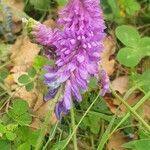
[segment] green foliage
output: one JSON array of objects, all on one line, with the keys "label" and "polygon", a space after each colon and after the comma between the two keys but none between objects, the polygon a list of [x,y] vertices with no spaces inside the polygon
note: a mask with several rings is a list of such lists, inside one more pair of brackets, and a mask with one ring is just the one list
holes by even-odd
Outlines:
[{"label": "green foliage", "polygon": [[122,6],[125,10],[128,15],[131,16],[135,15],[140,9],[140,4],[135,0],[120,0],[120,2]]},{"label": "green foliage", "polygon": [[21,75],[18,79],[19,83],[24,84],[26,84],[30,82],[31,81],[28,75],[25,74]]},{"label": "green foliage", "polygon": [[32,4],[35,8],[36,9],[44,11],[48,11],[50,4],[50,0],[30,0],[31,6]]},{"label": "green foliage", "polygon": [[32,91],[34,87],[34,82],[33,82],[36,77],[36,75],[37,73],[35,68],[33,67],[32,67],[27,70],[27,74],[23,74],[18,78],[18,82],[22,85],[25,86],[26,90],[28,91]]},{"label": "green foliage", "polygon": [[106,0],[108,1],[104,0],[101,0],[102,5],[106,19],[110,21],[115,22],[119,24],[125,22],[126,22],[126,18],[129,17],[134,16],[139,12],[140,8],[140,4],[135,0]]},{"label": "green foliage", "polygon": [[140,38],[140,36],[137,30],[134,28],[130,26],[124,25],[117,27],[116,31],[116,35],[117,37],[126,47],[123,48],[119,50],[118,55],[117,53],[117,58],[120,63],[128,67],[135,67],[141,60],[143,58],[146,56],[150,56],[150,38],[148,37]]},{"label": "green foliage", "polygon": [[57,1],[60,6],[64,6],[67,2],[67,0],[57,0]]},{"label": "green foliage", "polygon": [[28,113],[28,103],[25,101],[21,99],[15,99],[13,103],[13,106],[12,107],[8,112],[9,117],[11,118],[19,124],[22,125],[29,125],[31,123],[32,119],[31,115]]},{"label": "green foliage", "polygon": [[[19,150],[27,150],[25,149],[29,150],[29,148],[37,146],[36,145],[37,141],[40,131],[41,130],[35,130],[35,131],[27,127],[23,127],[25,126],[21,127],[16,130],[16,134],[18,135],[17,138],[18,142],[17,140],[17,146]],[[19,144],[20,143],[22,144]]]},{"label": "green foliage", "polygon": [[28,75],[32,78],[34,78],[37,72],[36,71],[34,67],[32,67],[27,70]]},{"label": "green foliage", "polygon": [[11,148],[11,143],[9,141],[5,140],[0,140],[0,149],[3,150],[10,150]]},{"label": "green foliage", "polygon": [[2,124],[1,122],[0,127],[0,133],[1,135],[5,140],[5,136],[8,140],[13,141],[16,137],[16,133],[15,135],[14,130],[19,126],[16,124],[8,124],[7,126]]},{"label": "green foliage", "polygon": [[150,79],[149,81],[150,77],[150,69],[146,70],[143,74],[135,74],[132,78],[132,79],[135,83],[136,84],[142,84],[141,88],[146,92],[150,91]]},{"label": "green foliage", "polygon": [[4,68],[1,70],[0,71],[0,82],[4,82],[3,81],[9,74],[9,73],[8,69]]},{"label": "green foliage", "polygon": [[61,150],[64,145],[67,141],[69,139],[65,139],[65,140],[60,141],[56,143],[53,145],[51,150]]},{"label": "green foliage", "polygon": [[44,66],[44,65],[48,64],[49,65],[53,65],[54,63],[54,61],[46,58],[42,56],[37,56],[34,61],[33,66],[37,71],[41,70]]},{"label": "green foliage", "polygon": [[141,139],[139,140],[131,141],[131,142],[124,144],[123,145],[124,148],[132,149],[137,150],[149,150],[150,148],[150,139]]}]

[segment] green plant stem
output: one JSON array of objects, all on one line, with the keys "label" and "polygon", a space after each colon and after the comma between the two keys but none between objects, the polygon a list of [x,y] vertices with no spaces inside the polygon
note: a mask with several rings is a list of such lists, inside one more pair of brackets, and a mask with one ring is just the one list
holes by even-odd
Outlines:
[{"label": "green plant stem", "polygon": [[[144,104],[144,103],[150,96],[150,91],[136,104],[133,108],[133,110],[136,111],[140,106]],[[125,116],[113,130],[111,133],[111,136],[119,126],[124,122],[125,122],[130,115],[130,113],[127,113]]]},{"label": "green plant stem", "polygon": [[150,132],[150,126],[140,117],[142,116],[139,116],[137,112],[129,105],[128,104],[125,100],[120,97],[113,89],[111,86],[112,93],[119,101],[120,99],[120,103],[121,101],[127,108],[136,118],[137,120],[143,124],[146,129]]},{"label": "green plant stem", "polygon": [[46,150],[47,147],[50,142],[54,137],[58,124],[58,121],[55,126],[51,135],[50,135],[48,140],[42,150]]},{"label": "green plant stem", "polygon": [[92,103],[88,108],[78,123],[75,127],[73,131],[70,136],[69,136],[67,141],[64,146],[63,146],[61,150],[64,150],[70,141],[77,130],[79,126],[83,120],[90,110],[95,103],[98,99],[99,97],[99,93],[95,99],[94,99]]},{"label": "green plant stem", "polygon": [[[75,118],[74,109],[74,105],[72,103],[71,114],[71,118],[72,130],[76,129],[75,128]],[[74,150],[78,150],[77,141],[77,136],[75,131],[75,134],[73,136],[73,140]]]},{"label": "green plant stem", "polygon": [[44,121],[43,126],[40,133],[39,137],[37,141],[37,146],[36,144],[35,150],[41,150],[41,149],[43,142],[44,137],[47,129],[48,127],[49,122],[51,115],[52,112],[54,111],[55,105],[59,98],[62,91],[62,88],[60,88],[57,94],[53,100],[52,99],[53,103],[50,104],[48,113],[47,114]]},{"label": "green plant stem", "polygon": [[[128,112],[119,123],[118,123],[110,134],[107,134],[107,135],[103,141],[104,142],[100,142],[98,146],[97,150],[103,150],[104,145],[107,141],[112,135],[119,127],[120,126],[127,120],[130,115],[130,113]],[[133,107],[133,110],[136,111],[140,106],[144,104],[144,103],[150,96],[150,92],[149,92]],[[113,123],[114,122],[114,118],[111,122]]]}]

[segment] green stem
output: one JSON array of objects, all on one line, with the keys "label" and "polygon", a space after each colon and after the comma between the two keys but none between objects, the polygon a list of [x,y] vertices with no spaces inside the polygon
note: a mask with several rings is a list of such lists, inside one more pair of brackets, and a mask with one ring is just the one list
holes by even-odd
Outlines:
[{"label": "green stem", "polygon": [[[133,107],[133,110],[136,111],[140,106],[144,104],[144,103],[150,96],[150,92],[149,92]],[[111,136],[116,130],[119,126],[127,120],[130,115],[130,113],[127,113],[125,116],[113,130],[110,135]]]},{"label": "green stem", "polygon": [[93,106],[98,99],[99,98],[99,94],[98,94],[94,101],[92,103],[86,111],[78,123],[75,127],[73,131],[70,136],[69,136],[67,141],[61,150],[64,150],[69,143],[73,136],[76,132],[79,126],[85,117]]},{"label": "green stem", "polygon": [[[120,126],[127,120],[130,115],[129,111],[117,125],[116,127],[115,125],[115,129],[114,127],[113,132],[112,130],[110,134],[107,134],[107,136],[104,141],[99,143],[97,150],[102,150],[104,146],[104,145],[107,141],[112,135],[119,127]],[[144,104],[144,103],[150,96],[150,92],[149,92],[133,107],[133,110],[136,111],[140,106]],[[113,122],[114,122],[114,120],[110,121]]]},{"label": "green stem", "polygon": [[41,149],[43,142],[44,137],[47,129],[48,127],[49,122],[51,115],[52,112],[54,111],[55,105],[59,98],[61,93],[62,88],[60,88],[60,89],[55,97],[52,101],[54,102],[50,104],[48,113],[47,114],[44,121],[43,126],[41,130],[40,134],[37,141],[37,146],[36,144],[35,150],[41,150]]},{"label": "green stem", "polygon": [[[75,117],[73,104],[72,103],[71,114],[71,118],[72,130],[76,129],[75,128]],[[73,136],[73,140],[74,150],[78,150],[77,141],[76,131],[75,134]]]},{"label": "green stem", "polygon": [[112,94],[119,100],[121,101],[119,102],[122,102],[132,114],[136,117],[138,121],[142,123],[149,132],[150,132],[150,126],[141,118],[133,108],[129,105],[128,104],[125,100],[120,97],[112,88],[111,86]]},{"label": "green stem", "polygon": [[54,128],[52,133],[49,137],[48,141],[47,142],[43,148],[42,150],[46,150],[47,147],[50,142],[54,137],[58,124],[58,122],[57,122]]}]

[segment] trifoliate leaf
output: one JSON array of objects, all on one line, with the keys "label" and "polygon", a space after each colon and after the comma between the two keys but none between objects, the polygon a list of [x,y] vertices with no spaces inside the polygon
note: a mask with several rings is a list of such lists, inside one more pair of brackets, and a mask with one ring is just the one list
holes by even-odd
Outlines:
[{"label": "trifoliate leaf", "polygon": [[18,124],[23,125],[27,125],[31,123],[32,119],[32,118],[28,112],[27,113],[28,107],[28,103],[25,101],[21,100],[18,100],[14,101],[12,109],[10,109],[8,113],[9,117],[10,117],[18,123]]},{"label": "trifoliate leaf", "polygon": [[116,31],[116,35],[119,40],[125,45],[131,47],[135,47],[139,41],[140,37],[140,36],[137,30],[134,28],[130,26],[124,25],[117,27]]}]

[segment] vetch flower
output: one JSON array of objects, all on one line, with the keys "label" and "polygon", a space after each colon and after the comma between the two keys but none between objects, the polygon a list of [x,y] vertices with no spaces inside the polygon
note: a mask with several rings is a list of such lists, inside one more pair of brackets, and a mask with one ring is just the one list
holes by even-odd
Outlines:
[{"label": "vetch flower", "polygon": [[101,69],[99,73],[99,84],[101,88],[100,95],[103,96],[107,93],[110,93],[109,82],[109,78],[105,70],[103,69]]},{"label": "vetch flower", "polygon": [[[60,84],[64,84],[64,94],[61,100],[61,105],[58,102],[58,106],[56,107],[57,117],[61,112],[66,112],[66,110],[70,110],[72,105],[72,99],[77,100],[75,101],[81,102],[82,98],[79,90],[87,91],[87,84],[89,81],[91,76],[98,76],[98,68],[100,60],[100,56],[103,50],[103,46],[101,42],[105,36],[104,29],[106,28],[104,22],[102,15],[101,9],[99,7],[99,0],[71,0],[61,13],[58,23],[63,26],[63,30],[55,32],[55,39],[53,43],[57,48],[56,52],[57,80]],[[104,90],[102,94],[103,95],[108,90]],[[61,106],[63,109],[60,109]]]},{"label": "vetch flower", "polygon": [[[45,26],[41,24],[37,24],[37,26],[33,28],[32,34],[36,42],[44,46],[50,50],[52,46],[55,47],[55,65],[52,67],[46,67],[47,72],[45,75],[45,82],[48,86],[50,90],[46,98],[52,99],[57,92],[60,86],[63,87],[63,91],[57,104],[55,110],[57,118],[60,118],[60,114],[62,113],[66,114],[72,107],[73,100],[80,102],[82,101],[81,90],[85,92],[87,91],[87,85],[89,81],[91,76],[98,76],[98,69],[100,64],[101,58],[101,54],[103,50],[102,40],[105,38],[105,33],[104,31],[106,27],[102,16],[102,12],[99,4],[99,0],[70,0],[64,9],[60,14],[60,19],[59,17],[58,23],[61,27],[61,29],[56,29],[53,31]],[[101,94],[103,95],[108,91],[108,87],[106,75],[102,71],[101,76],[103,81],[101,81],[103,89]]]}]

